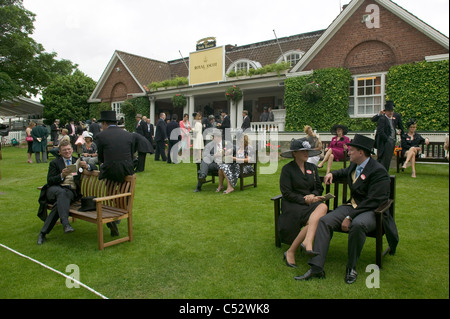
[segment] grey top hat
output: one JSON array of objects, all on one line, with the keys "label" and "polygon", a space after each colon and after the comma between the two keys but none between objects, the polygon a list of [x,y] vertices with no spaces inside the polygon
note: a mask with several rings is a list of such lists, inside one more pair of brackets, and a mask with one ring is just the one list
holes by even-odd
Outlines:
[{"label": "grey top hat", "polygon": [[347,143],[347,146],[351,146],[366,150],[373,154],[374,140],[366,136],[358,134],[355,134],[354,138],[352,139],[350,143]]},{"label": "grey top hat", "polygon": [[281,156],[287,158],[293,158],[292,152],[296,151],[300,151],[304,150],[308,151],[308,153],[309,157],[316,156],[322,153],[320,152],[322,151],[312,149],[308,141],[304,138],[299,138],[301,139],[292,139],[290,145],[290,149],[281,153]]}]

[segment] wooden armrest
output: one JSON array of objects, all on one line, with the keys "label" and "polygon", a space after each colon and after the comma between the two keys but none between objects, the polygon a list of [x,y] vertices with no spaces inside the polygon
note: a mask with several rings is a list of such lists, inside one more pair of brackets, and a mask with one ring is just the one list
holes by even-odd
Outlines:
[{"label": "wooden armrest", "polygon": [[99,197],[92,199],[96,202],[100,201],[104,201],[111,200],[119,198],[131,196],[133,194],[131,193],[122,193],[124,194],[110,195],[112,196]]},{"label": "wooden armrest", "polygon": [[271,200],[278,200],[282,198],[282,194],[276,196],[271,198]]},{"label": "wooden armrest", "polygon": [[378,207],[375,211],[376,214],[380,214],[384,213],[387,209],[389,209],[393,202],[393,201],[394,200],[390,199]]}]

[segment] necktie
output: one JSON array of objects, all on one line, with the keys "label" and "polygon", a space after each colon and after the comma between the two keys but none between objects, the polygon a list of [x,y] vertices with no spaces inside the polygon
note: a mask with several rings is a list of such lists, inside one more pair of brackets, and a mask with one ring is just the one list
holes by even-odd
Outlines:
[{"label": "necktie", "polygon": [[356,169],[355,179],[356,179],[358,178],[360,174],[363,169],[363,168],[362,166],[358,166]]},{"label": "necktie", "polygon": [[71,162],[70,159],[67,159],[66,162],[67,166],[69,166]]}]

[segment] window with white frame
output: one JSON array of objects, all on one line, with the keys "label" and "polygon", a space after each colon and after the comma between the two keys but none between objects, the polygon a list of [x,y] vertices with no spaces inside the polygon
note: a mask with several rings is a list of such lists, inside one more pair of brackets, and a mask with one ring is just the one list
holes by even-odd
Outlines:
[{"label": "window with white frame", "polygon": [[249,71],[251,69],[257,69],[261,67],[261,65],[259,62],[253,61],[246,59],[241,59],[232,63],[229,67],[226,73],[230,73],[232,71],[237,72],[235,73],[241,72],[245,73]]},{"label": "window with white frame", "polygon": [[276,62],[276,63],[280,63],[284,61],[290,63],[291,68],[292,67],[295,66],[304,54],[304,52],[302,51],[296,50],[292,50],[285,53],[281,56],[280,56]]},{"label": "window with white frame", "polygon": [[371,75],[360,75],[354,76],[350,84],[349,108],[348,113],[350,117],[370,117],[379,113],[382,109],[385,93],[385,74],[375,74]]},{"label": "window with white frame", "polygon": [[124,101],[119,101],[121,102],[112,102],[112,110],[116,112],[116,116],[122,116],[121,107],[121,106],[123,102]]}]

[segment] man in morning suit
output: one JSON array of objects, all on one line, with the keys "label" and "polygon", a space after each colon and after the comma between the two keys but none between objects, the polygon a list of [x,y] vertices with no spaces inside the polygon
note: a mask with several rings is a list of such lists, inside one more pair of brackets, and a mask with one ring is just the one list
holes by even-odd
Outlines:
[{"label": "man in morning suit", "polygon": [[[84,169],[95,170],[96,166],[92,164],[90,165],[83,161],[79,161],[79,168],[78,172],[72,173],[67,166],[75,164],[78,158],[72,157],[73,149],[69,139],[60,141],[59,150],[60,156],[52,161],[49,166],[47,178],[47,184],[42,188],[39,200],[40,206],[38,216],[45,222],[39,234],[37,243],[40,245],[46,241],[46,236],[53,228],[58,219],[60,219],[65,233],[69,233],[74,231],[68,220],[70,206],[72,202],[77,200],[81,197],[80,192],[80,176]],[[53,207],[49,215],[45,217],[47,210],[46,211],[47,203],[53,203]]]},{"label": "man in morning suit", "polygon": [[389,173],[389,169],[396,143],[396,127],[398,127],[401,131],[402,134],[404,130],[400,114],[394,113],[394,109],[395,105],[393,101],[386,101],[384,112],[384,114],[379,116],[377,123],[377,126],[375,140],[375,148],[377,148],[377,161],[381,163],[386,169]]},{"label": "man in morning suit", "polygon": [[251,126],[251,122],[250,119],[248,115],[248,111],[246,110],[245,109],[242,113],[243,118],[243,122],[241,126],[241,128],[244,132],[247,128],[248,130]]},{"label": "man in morning suit", "polygon": [[[100,169],[99,180],[106,179],[122,183],[126,176],[135,174],[134,173],[133,155],[135,151],[135,139],[132,133],[130,133],[117,126],[116,111],[101,111],[101,117],[98,121],[102,123],[102,132],[97,135],[98,158],[100,164],[101,162]],[[120,220],[115,222],[107,223],[107,227],[110,228],[112,236],[118,236],[119,232],[117,226],[120,222]]]},{"label": "man in morning suit", "polygon": [[[316,232],[313,250],[319,254],[309,259],[308,264],[312,267],[302,276],[295,277],[296,280],[308,280],[312,278],[325,278],[324,265],[333,231],[341,229],[348,232],[348,255],[345,282],[349,284],[355,282],[357,277],[356,264],[364,245],[367,233],[376,229],[376,222],[374,210],[389,199],[390,185],[390,178],[385,168],[370,156],[374,144],[374,140],[362,135],[356,134],[354,139],[348,145],[348,153],[351,164],[346,168],[328,173],[324,179],[324,183],[329,184],[335,179],[346,177],[351,193],[350,200],[321,218]],[[390,254],[394,255],[398,241],[398,235],[395,223],[391,215],[387,212],[384,216],[383,224],[391,251]]]},{"label": "man in morning suit", "polygon": [[155,161],[159,161],[160,155],[163,161],[167,161],[167,158],[165,152],[165,140],[167,140],[167,125],[165,120],[166,116],[166,114],[164,113],[160,113],[160,117],[156,125],[155,134],[156,149],[155,152]]}]

